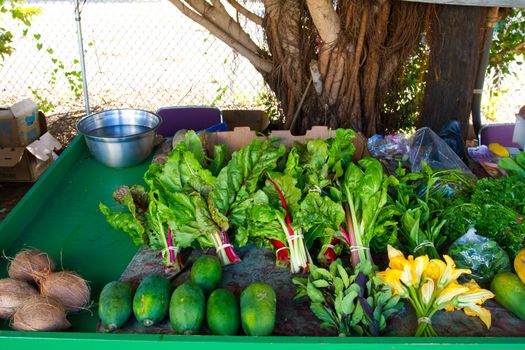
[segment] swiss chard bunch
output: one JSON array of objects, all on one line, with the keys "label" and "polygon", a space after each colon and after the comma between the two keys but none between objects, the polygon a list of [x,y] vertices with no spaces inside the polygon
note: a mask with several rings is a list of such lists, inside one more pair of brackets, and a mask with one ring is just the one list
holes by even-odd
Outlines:
[{"label": "swiss chard bunch", "polygon": [[136,245],[150,246],[153,249],[161,251],[164,258],[164,265],[175,271],[179,271],[183,266],[181,258],[179,254],[179,247],[175,245],[172,238],[169,234],[166,225],[160,217],[150,195],[143,186],[137,185],[130,187],[124,185],[117,188],[113,194],[113,198],[119,203],[126,207],[127,211],[114,211],[102,203],[99,204],[99,209],[105,217],[108,223],[113,227],[128,233]]},{"label": "swiss chard bunch", "polygon": [[384,332],[388,320],[394,313],[399,312],[402,306],[399,295],[394,295],[391,288],[382,283],[373,273],[371,264],[365,261],[351,273],[341,265],[340,259],[330,263],[329,270],[312,266],[308,278],[294,278],[293,282],[299,287],[295,299],[307,296],[311,300],[310,309],[321,322],[321,327],[334,329],[337,333],[343,336],[360,335],[378,336]]},{"label": "swiss chard bunch", "polygon": [[396,227],[397,223],[394,219],[395,210],[388,192],[390,186],[396,184],[397,180],[392,176],[386,176],[379,161],[370,157],[359,160],[358,164],[350,163],[345,172],[344,177],[340,182],[340,187],[343,197],[346,216],[346,225],[350,247],[352,266],[356,267],[360,263],[367,262],[373,265],[370,249],[371,243],[375,241],[388,242],[395,239]]},{"label": "swiss chard bunch", "polygon": [[260,242],[265,239],[275,248],[277,256],[277,265],[283,266],[289,262],[292,274],[307,271],[312,260],[304,241],[302,222],[296,220],[302,196],[301,190],[296,187],[297,181],[294,177],[280,173],[267,173],[266,183],[262,191],[255,197],[257,205],[252,208],[250,218],[247,224],[247,235],[253,239]]},{"label": "swiss chard bunch", "polygon": [[349,242],[343,224],[345,217],[341,202],[342,198],[337,189],[339,179],[343,177],[345,169],[352,161],[355,149],[352,141],[355,137],[355,132],[350,129],[337,129],[334,138],[310,140],[304,145],[298,145],[290,150],[284,173],[297,178],[297,186],[303,192],[303,199],[296,220],[302,223],[305,234],[305,243],[309,249],[318,241],[321,247],[317,260],[322,264],[327,266],[336,259],[344,247],[343,242]]}]

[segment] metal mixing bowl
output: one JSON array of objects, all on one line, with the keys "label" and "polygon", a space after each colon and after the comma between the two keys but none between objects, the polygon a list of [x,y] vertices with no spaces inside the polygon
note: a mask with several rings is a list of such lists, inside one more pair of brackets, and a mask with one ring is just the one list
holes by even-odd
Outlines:
[{"label": "metal mixing bowl", "polygon": [[138,164],[145,160],[150,154],[153,148],[155,139],[155,132],[161,122],[161,118],[157,114],[143,110],[127,109],[115,109],[92,114],[81,119],[77,124],[77,128],[78,132],[84,135],[86,143],[91,154],[100,162],[110,167],[126,167]]}]

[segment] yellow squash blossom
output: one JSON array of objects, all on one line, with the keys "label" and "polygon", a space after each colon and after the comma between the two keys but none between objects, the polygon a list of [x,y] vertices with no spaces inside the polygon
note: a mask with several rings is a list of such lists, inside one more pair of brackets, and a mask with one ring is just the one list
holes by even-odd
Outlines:
[{"label": "yellow squash blossom", "polygon": [[459,284],[456,280],[463,274],[471,274],[469,269],[458,269],[453,259],[446,255],[443,256],[444,260],[436,259],[429,260],[428,256],[422,256],[414,258],[411,254],[406,259],[402,252],[388,245],[389,268],[376,274],[380,279],[402,297],[408,299],[416,311],[418,319],[418,327],[415,336],[434,336],[438,334],[432,329],[431,316],[438,310],[453,311],[457,309],[463,309],[468,316],[477,316],[489,328],[491,324],[491,315],[489,311],[481,306],[483,302],[494,296],[490,291],[483,289],[473,280],[463,285]]}]

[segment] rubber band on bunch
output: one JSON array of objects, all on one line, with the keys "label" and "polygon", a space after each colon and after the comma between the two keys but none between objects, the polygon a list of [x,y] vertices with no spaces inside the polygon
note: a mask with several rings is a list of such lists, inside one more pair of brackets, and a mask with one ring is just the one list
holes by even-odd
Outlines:
[{"label": "rubber band on bunch", "polygon": [[434,248],[435,247],[433,243],[433,242],[428,241],[424,241],[416,246],[413,251],[415,253],[419,250],[424,247],[430,247]]},{"label": "rubber band on bunch", "polygon": [[350,246],[350,252],[355,252],[364,250],[369,251],[370,249],[369,247],[361,246]]},{"label": "rubber band on bunch", "polygon": [[295,240],[299,239],[303,239],[305,237],[301,234],[294,234],[289,236],[288,235],[287,239],[290,243]]},{"label": "rubber band on bunch", "polygon": [[216,253],[220,253],[219,252],[224,250],[229,247],[233,247],[233,245],[229,243],[225,243],[227,244],[223,244],[216,248]]},{"label": "rubber band on bunch", "polygon": [[418,324],[425,323],[431,325],[432,325],[432,322],[430,317],[422,317],[418,318]]}]

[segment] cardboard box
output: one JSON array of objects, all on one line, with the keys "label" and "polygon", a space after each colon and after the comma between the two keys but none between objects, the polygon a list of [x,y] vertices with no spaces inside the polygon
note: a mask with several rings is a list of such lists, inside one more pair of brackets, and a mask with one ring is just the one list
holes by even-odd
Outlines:
[{"label": "cardboard box", "polygon": [[241,127],[246,126],[255,131],[263,132],[269,125],[270,121],[267,115],[264,111],[258,110],[222,110],[222,113],[224,121],[231,130],[235,129],[237,127]]},{"label": "cardboard box", "polygon": [[43,135],[26,146],[16,147],[0,147],[0,182],[35,182],[40,176],[53,162],[57,157],[55,151],[59,150],[62,146],[51,134],[47,132],[47,126],[45,121],[45,117],[42,113],[38,113],[37,117],[39,128],[39,134]]},{"label": "cardboard box", "polygon": [[[234,152],[256,139],[263,140],[277,138],[276,145],[283,144],[290,148],[295,142],[304,143],[310,140],[319,138],[326,139],[335,136],[336,131],[325,126],[314,126],[303,135],[297,136],[291,134],[289,130],[274,130],[267,136],[258,136],[256,132],[248,127],[237,127],[230,131],[207,132],[202,134],[206,136],[205,146],[206,144],[206,150],[209,155],[213,155],[214,146],[218,144],[225,144],[230,152]],[[184,139],[184,133],[188,130],[179,130],[174,136],[167,139],[160,143],[154,154],[152,162],[157,163],[164,164],[173,146],[173,142],[178,142]],[[357,161],[366,156],[370,156],[367,144],[367,139],[362,133],[357,133],[355,138],[352,141],[355,147],[355,151],[352,160]]]},{"label": "cardboard box", "polygon": [[8,108],[0,108],[0,147],[24,147],[30,144],[38,138],[42,134],[38,114],[38,107],[36,103],[29,99],[25,99],[15,104]]},{"label": "cardboard box", "polygon": [[[221,144],[225,144],[231,152],[239,150],[242,147],[250,143],[255,139],[263,140],[267,138],[278,138],[277,144],[284,144],[288,147],[292,147],[295,142],[304,143],[309,140],[320,138],[325,139],[335,136],[335,129],[331,129],[325,126],[314,126],[303,135],[297,136],[292,135],[289,130],[273,130],[267,137],[261,136],[257,136],[256,132],[247,127],[237,127],[232,131],[214,132],[207,134],[207,152],[212,155],[214,145]],[[364,135],[359,133],[352,141],[356,149],[354,153],[353,159],[358,160],[370,155],[368,151],[367,140]]]}]

